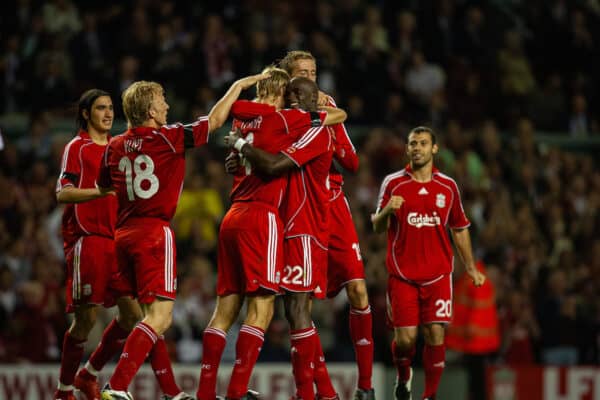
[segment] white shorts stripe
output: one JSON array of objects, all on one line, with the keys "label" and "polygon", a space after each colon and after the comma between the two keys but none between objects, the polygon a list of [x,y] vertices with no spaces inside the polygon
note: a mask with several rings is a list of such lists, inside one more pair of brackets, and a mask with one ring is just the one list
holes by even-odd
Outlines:
[{"label": "white shorts stripe", "polygon": [[75,245],[73,259],[73,282],[72,287],[73,295],[73,299],[80,299],[81,295],[81,277],[80,275],[81,253],[83,237],[78,239]]},{"label": "white shorts stripe", "polygon": [[306,236],[302,236],[303,255],[304,255],[303,259],[304,263],[303,267],[304,271],[304,286],[310,286],[312,279],[312,267],[311,246],[310,237]]},{"label": "white shorts stripe", "polygon": [[276,218],[273,212],[268,212],[269,226],[268,251],[267,276],[268,282],[275,282],[275,270],[277,255],[277,242],[278,238]]},{"label": "white shorts stripe", "polygon": [[174,292],[173,267],[173,253],[172,248],[173,244],[171,231],[169,227],[163,227],[165,234],[165,289],[168,292]]}]

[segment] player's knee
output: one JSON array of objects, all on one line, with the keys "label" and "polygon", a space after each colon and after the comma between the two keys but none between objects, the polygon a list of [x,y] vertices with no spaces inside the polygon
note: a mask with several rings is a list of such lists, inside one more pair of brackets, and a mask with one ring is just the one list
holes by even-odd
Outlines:
[{"label": "player's knee", "polygon": [[262,297],[249,300],[248,307],[248,311],[247,316],[245,322],[246,324],[259,327],[263,329],[267,328],[273,316],[274,312],[274,296],[271,296],[271,298],[266,297]]},{"label": "player's knee", "polygon": [[445,327],[441,324],[432,324],[423,326],[423,337],[426,344],[434,346],[443,344],[445,335]]},{"label": "player's knee", "polygon": [[408,350],[412,348],[416,345],[416,335],[417,334],[413,335],[409,332],[396,332],[394,335],[394,339],[397,347],[402,350]]},{"label": "player's knee", "polygon": [[96,321],[96,313],[94,309],[89,308],[84,311],[76,312],[74,318],[73,323],[70,329],[70,332],[74,337],[82,339],[87,338],[87,337],[94,326]]},{"label": "player's knee", "polygon": [[135,326],[142,318],[142,313],[137,314],[137,313],[120,312],[117,318],[118,323],[120,327],[130,332]]},{"label": "player's knee", "polygon": [[367,307],[369,303],[367,290],[366,285],[364,280],[356,280],[358,281],[353,281],[348,284],[346,289],[350,305],[354,308],[363,309]]}]

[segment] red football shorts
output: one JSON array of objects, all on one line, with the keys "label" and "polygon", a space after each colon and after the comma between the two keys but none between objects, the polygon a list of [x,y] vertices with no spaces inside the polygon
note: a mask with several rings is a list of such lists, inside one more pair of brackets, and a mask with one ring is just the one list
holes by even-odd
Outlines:
[{"label": "red football shorts", "polygon": [[264,291],[275,293],[279,293],[279,282],[283,265],[283,226],[276,208],[263,203],[255,202],[238,202],[233,204],[222,221],[219,234],[218,253],[217,296],[224,296],[230,294],[258,294]]},{"label": "red football shorts", "polygon": [[433,323],[450,323],[452,314],[452,283],[451,274],[447,274],[430,283],[418,285],[394,276],[389,276],[388,280],[387,297],[388,322],[393,328],[410,327]]},{"label": "red football shorts", "polygon": [[344,286],[349,282],[354,280],[365,279],[364,267],[361,256],[358,238],[348,203],[344,195],[340,192],[339,196],[330,202],[329,238],[328,251],[327,278],[327,297],[335,297]]},{"label": "red football shorts", "polygon": [[285,265],[283,271],[280,286],[283,289],[290,292],[311,292],[315,298],[324,299],[326,294],[327,264],[327,250],[318,245],[315,240],[308,236],[301,236],[285,239],[283,244]]},{"label": "red football shorts", "polygon": [[125,225],[118,228],[115,233],[115,240],[118,265],[121,272],[135,285],[139,303],[150,304],[158,297],[167,299],[175,300],[177,283],[176,274],[176,249],[174,235],[172,230],[167,222],[154,218],[136,218],[131,220]]},{"label": "red football shorts", "polygon": [[99,236],[83,236],[71,247],[66,250],[67,279],[66,284],[66,313],[74,312],[75,306],[85,304],[95,304],[110,307],[114,306],[118,297],[133,296],[133,289],[119,272],[117,266],[114,241],[110,238]]}]

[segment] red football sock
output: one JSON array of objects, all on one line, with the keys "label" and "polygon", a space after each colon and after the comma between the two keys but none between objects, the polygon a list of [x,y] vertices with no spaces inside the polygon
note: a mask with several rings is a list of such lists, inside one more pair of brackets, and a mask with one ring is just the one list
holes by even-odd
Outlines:
[{"label": "red football sock", "polygon": [[151,365],[162,392],[166,395],[173,397],[180,393],[181,390],[176,383],[166,343],[163,336],[161,335],[156,342],[149,355]]},{"label": "red football sock", "polygon": [[101,371],[105,364],[109,361],[117,354],[121,352],[125,343],[125,340],[130,332],[122,328],[114,318],[104,331],[100,342],[90,357],[88,361],[92,368],[96,371]]},{"label": "red football sock", "polygon": [[318,395],[325,398],[335,398],[336,394],[337,394],[332,384],[325,362],[324,354],[319,336],[315,328],[314,343],[315,350],[314,365],[314,380]]},{"label": "red football sock", "polygon": [[226,344],[226,333],[220,329],[212,328],[206,328],[203,335],[203,351],[201,369],[198,388],[196,394],[197,400],[214,400],[216,396],[216,387],[218,370],[222,354]]},{"label": "red football sock", "polygon": [[313,337],[316,333],[313,327],[290,331],[291,343],[291,359],[293,370],[294,379],[296,384],[296,396],[303,400],[314,400],[313,382],[314,378],[313,362],[315,357],[315,342]]},{"label": "red football sock", "polygon": [[156,332],[147,323],[139,322],[129,335],[118,363],[109,382],[111,388],[115,390],[126,391],[131,381],[153,347],[157,340]]},{"label": "red football sock", "polygon": [[255,364],[257,360],[262,345],[264,341],[264,331],[260,328],[242,324],[236,345],[236,358],[233,370],[231,376],[227,393],[227,398],[240,398],[246,394],[248,390],[248,383]]},{"label": "red football sock", "polygon": [[400,382],[407,382],[410,378],[410,367],[414,356],[416,351],[415,347],[413,347],[407,351],[403,351],[397,346],[395,341],[392,341],[392,354],[394,363],[397,369],[397,377]]},{"label": "red football sock", "polygon": [[433,346],[425,345],[423,352],[423,364],[425,375],[425,388],[423,398],[427,398],[436,394],[439,384],[445,365],[445,345],[441,345]]},{"label": "red football sock", "polygon": [[84,351],[83,344],[87,340],[80,340],[72,337],[69,331],[64,333],[59,381],[59,389],[62,391],[66,391],[73,390],[72,385]]},{"label": "red football sock", "polygon": [[372,388],[373,353],[374,349],[372,330],[372,315],[370,305],[362,309],[351,308],[349,317],[350,335],[353,343],[358,370],[358,388],[368,390]]}]

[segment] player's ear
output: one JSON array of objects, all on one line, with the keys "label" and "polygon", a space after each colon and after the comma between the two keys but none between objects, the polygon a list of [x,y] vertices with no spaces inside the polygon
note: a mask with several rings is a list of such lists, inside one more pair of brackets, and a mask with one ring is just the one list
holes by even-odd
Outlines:
[{"label": "player's ear", "polygon": [[82,115],[85,121],[88,121],[89,119],[89,113],[87,109],[83,109],[82,111]]},{"label": "player's ear", "polygon": [[437,144],[433,144],[432,149],[432,154],[437,154],[439,149],[439,148]]}]

